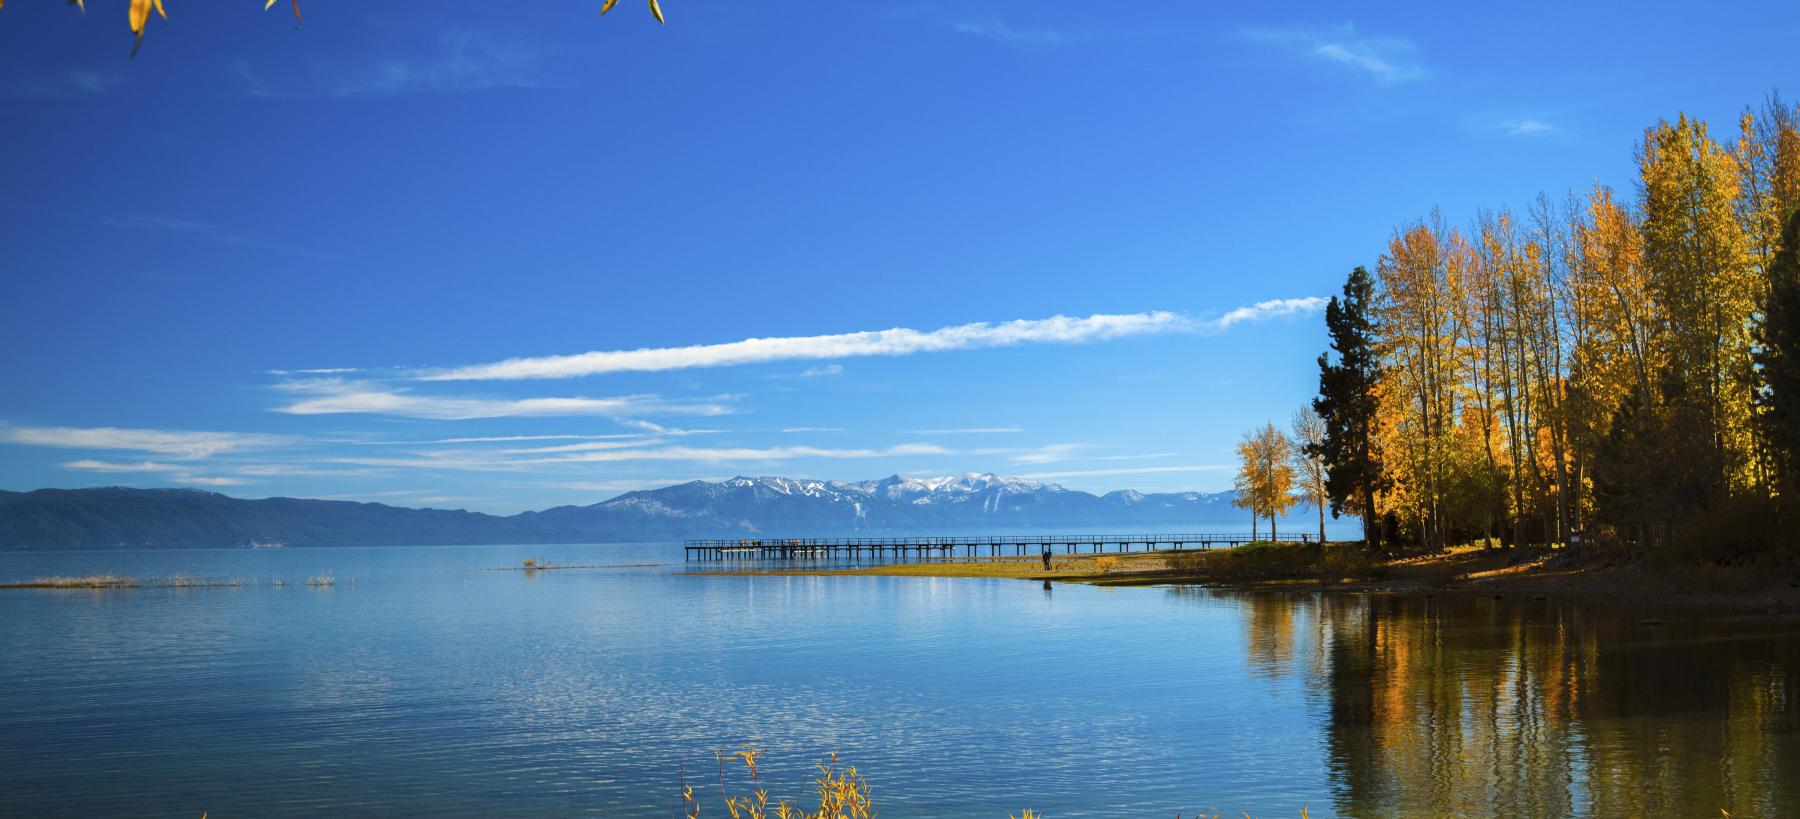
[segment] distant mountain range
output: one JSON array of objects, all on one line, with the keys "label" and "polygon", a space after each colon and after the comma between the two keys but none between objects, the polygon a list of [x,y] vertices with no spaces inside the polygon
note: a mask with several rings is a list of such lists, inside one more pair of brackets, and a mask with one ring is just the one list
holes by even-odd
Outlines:
[{"label": "distant mountain range", "polygon": [[842,482],[744,476],[720,482],[693,481],[657,489],[631,492],[600,503],[499,516],[456,510],[402,508],[373,503],[283,498],[248,500],[199,490],[110,488],[0,492],[0,548],[92,548],[241,547],[263,542],[299,546],[613,542],[652,541],[694,537],[825,536],[858,534],[964,534],[996,530],[1124,528],[1199,526],[1246,528],[1245,513],[1231,505],[1235,492],[1145,494],[1121,490],[1098,496],[1021,478],[971,473],[958,476]]}]

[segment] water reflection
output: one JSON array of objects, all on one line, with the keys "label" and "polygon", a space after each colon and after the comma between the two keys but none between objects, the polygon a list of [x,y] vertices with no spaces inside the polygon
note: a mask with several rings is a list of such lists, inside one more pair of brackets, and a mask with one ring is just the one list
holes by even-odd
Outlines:
[{"label": "water reflection", "polygon": [[1303,674],[1320,710],[1338,811],[1350,816],[1447,815],[1581,816],[1716,815],[1725,808],[1735,817],[1793,815],[1800,804],[1800,642],[1792,625],[1757,619],[1662,615],[1668,622],[1645,620],[1640,612],[1544,601],[1218,592],[1178,588],[1176,597],[1234,600],[1244,607],[1247,659],[1257,678]]}]

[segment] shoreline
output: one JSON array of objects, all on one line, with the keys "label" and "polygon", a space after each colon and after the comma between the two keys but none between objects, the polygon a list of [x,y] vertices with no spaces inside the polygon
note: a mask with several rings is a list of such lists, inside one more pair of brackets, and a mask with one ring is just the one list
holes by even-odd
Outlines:
[{"label": "shoreline", "polygon": [[1599,554],[1577,562],[1561,551],[1536,548],[1497,549],[1455,548],[1432,554],[1371,560],[1352,553],[1349,545],[1318,546],[1261,545],[1204,551],[1055,555],[1049,572],[1036,559],[982,558],[841,568],[750,568],[690,572],[700,576],[867,576],[1010,579],[1113,587],[1189,585],[1239,591],[1338,592],[1428,597],[1445,596],[1551,599],[1657,609],[1705,610],[1728,613],[1800,616],[1800,587],[1767,585],[1767,574],[1750,567],[1684,567],[1679,583],[1673,571],[1658,571]]}]

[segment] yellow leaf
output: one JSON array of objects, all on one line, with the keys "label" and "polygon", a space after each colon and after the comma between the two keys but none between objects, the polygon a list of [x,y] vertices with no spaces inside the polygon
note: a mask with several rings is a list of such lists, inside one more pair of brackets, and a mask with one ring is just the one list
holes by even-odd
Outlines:
[{"label": "yellow leaf", "polygon": [[265,11],[269,11],[278,0],[268,0],[265,4]]},{"label": "yellow leaf", "polygon": [[85,15],[85,4],[84,0],[68,0],[69,4],[77,5],[81,13]]},{"label": "yellow leaf", "polygon": [[166,21],[167,17],[164,9],[162,0],[154,0],[154,7],[159,16]]},{"label": "yellow leaf", "polygon": [[132,32],[142,38],[147,20],[152,7],[152,0],[131,0],[129,11],[129,21]]},{"label": "yellow leaf", "polygon": [[300,0],[292,0],[292,6],[295,19],[298,24],[302,21],[300,9],[298,4]]},{"label": "yellow leaf", "polygon": [[659,5],[658,0],[649,0],[649,9],[659,23],[666,24],[664,17]]},{"label": "yellow leaf", "polygon": [[618,0],[605,0],[599,14],[604,15],[611,10]]}]

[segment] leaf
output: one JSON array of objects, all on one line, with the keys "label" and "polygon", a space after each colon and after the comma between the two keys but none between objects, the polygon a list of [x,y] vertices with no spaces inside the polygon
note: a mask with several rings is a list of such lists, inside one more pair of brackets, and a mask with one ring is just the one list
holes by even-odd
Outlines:
[{"label": "leaf", "polygon": [[152,0],[132,0],[128,11],[130,27],[133,33],[142,38],[152,6]]},{"label": "leaf", "polygon": [[664,17],[659,5],[658,0],[649,0],[649,8],[651,12],[660,24],[666,24]]},{"label": "leaf", "polygon": [[128,12],[129,23],[136,37],[130,56],[134,59],[142,45],[148,18],[153,5],[153,0],[131,0]]},{"label": "leaf", "polygon": [[153,0],[155,9],[157,13],[162,19],[167,20],[167,16],[164,9],[162,0]]},{"label": "leaf", "polygon": [[295,19],[297,24],[302,22],[301,14],[299,6],[299,0],[292,0],[292,6]]},{"label": "leaf", "polygon": [[268,0],[265,4],[265,11],[269,11],[278,0]]},{"label": "leaf", "polygon": [[604,15],[612,9],[618,0],[605,0],[600,11],[600,15]]},{"label": "leaf", "polygon": [[84,0],[68,0],[69,4],[77,5],[82,14],[85,15],[85,4]]}]

